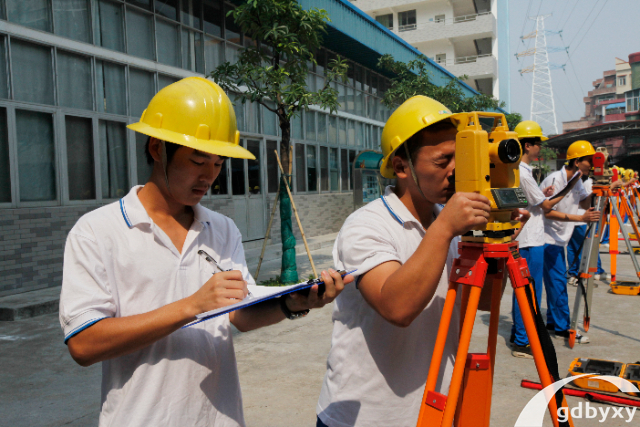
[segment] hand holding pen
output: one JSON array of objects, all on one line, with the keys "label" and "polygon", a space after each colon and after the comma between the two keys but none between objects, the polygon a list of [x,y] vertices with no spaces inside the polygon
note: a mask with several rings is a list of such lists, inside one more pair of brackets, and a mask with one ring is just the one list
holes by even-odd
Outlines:
[{"label": "hand holding pen", "polygon": [[[220,272],[224,272],[235,271],[232,269],[225,270],[221,268],[217,262],[213,257],[203,250],[199,250],[198,253],[201,256],[209,263],[215,267]],[[251,292],[247,290],[247,295],[251,297]],[[211,275],[215,275],[218,272],[214,271]],[[243,282],[246,284],[246,281]]]}]

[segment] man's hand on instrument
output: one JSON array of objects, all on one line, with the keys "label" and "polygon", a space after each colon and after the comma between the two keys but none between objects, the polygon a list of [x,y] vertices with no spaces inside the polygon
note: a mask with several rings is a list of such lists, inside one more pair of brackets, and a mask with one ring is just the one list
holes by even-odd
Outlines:
[{"label": "man's hand on instrument", "polygon": [[323,294],[319,296],[319,285],[315,285],[310,288],[308,295],[298,292],[288,294],[286,304],[290,311],[295,312],[302,311],[307,309],[320,308],[334,300],[344,289],[344,285],[350,283],[355,279],[350,274],[342,278],[339,272],[330,269],[327,271],[322,271],[321,276],[325,289]]},{"label": "man's hand on instrument", "polygon": [[488,198],[482,195],[475,193],[455,193],[447,203],[442,211],[436,220],[437,226],[442,227],[449,233],[451,238],[465,233],[476,227],[486,225],[490,216],[491,208],[490,202]]},{"label": "man's hand on instrument", "polygon": [[585,211],[585,212],[581,217],[582,222],[595,222],[599,221],[600,217],[600,212],[595,210],[596,209],[592,207]]}]

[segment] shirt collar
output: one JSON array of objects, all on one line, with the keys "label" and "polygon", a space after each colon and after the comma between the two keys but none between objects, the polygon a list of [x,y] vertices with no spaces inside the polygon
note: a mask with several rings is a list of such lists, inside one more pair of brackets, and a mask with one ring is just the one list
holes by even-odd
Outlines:
[{"label": "shirt collar", "polygon": [[520,162],[520,166],[524,168],[530,172],[532,172],[532,169],[530,165],[524,162]]},{"label": "shirt collar", "polygon": [[[387,186],[385,189],[385,194],[381,198],[383,203],[395,220],[399,222],[404,227],[406,222],[412,222],[416,224],[422,229],[422,224],[415,218],[403,203],[402,203],[394,192],[394,186]],[[434,215],[437,216],[442,209],[443,205],[437,204],[434,207]]]},{"label": "shirt collar", "polygon": [[[132,188],[128,194],[119,201],[121,213],[125,222],[130,229],[140,224],[150,224],[153,222],[138,197],[138,192],[144,185],[137,185]],[[199,203],[193,207],[194,215],[194,220],[200,222],[203,226],[210,223],[205,207],[204,209]]]}]

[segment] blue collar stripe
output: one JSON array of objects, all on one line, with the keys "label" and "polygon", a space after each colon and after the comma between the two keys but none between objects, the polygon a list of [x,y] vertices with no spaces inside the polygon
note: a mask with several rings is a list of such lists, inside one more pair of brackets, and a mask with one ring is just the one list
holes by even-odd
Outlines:
[{"label": "blue collar stripe", "polygon": [[131,228],[132,226],[127,214],[125,209],[123,199],[120,199],[120,206],[123,217],[128,227]]},{"label": "blue collar stripe", "polygon": [[393,217],[403,226],[404,226],[404,220],[403,222],[400,218],[392,209],[388,204],[384,196],[381,196],[381,198],[384,204],[387,208]]}]

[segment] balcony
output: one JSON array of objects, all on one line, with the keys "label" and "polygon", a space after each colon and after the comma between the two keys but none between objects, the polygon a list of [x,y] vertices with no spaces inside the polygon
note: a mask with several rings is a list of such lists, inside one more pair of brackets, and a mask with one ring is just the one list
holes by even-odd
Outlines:
[{"label": "balcony", "polygon": [[456,76],[466,75],[471,78],[494,77],[498,75],[497,68],[497,59],[491,55],[481,55],[477,56],[456,57],[455,60],[445,61],[434,61],[445,67],[450,72]]},{"label": "balcony", "polygon": [[[388,0],[349,0],[352,4],[360,9],[365,12],[376,11],[381,9],[385,9],[389,10],[390,6]],[[396,8],[397,7],[419,3],[419,0],[394,0],[392,7]]]},{"label": "balcony", "polygon": [[395,32],[407,42],[412,44],[430,41],[468,37],[476,37],[479,33],[496,34],[496,18],[490,13],[477,14],[460,16],[439,21],[434,21],[402,26]]}]

